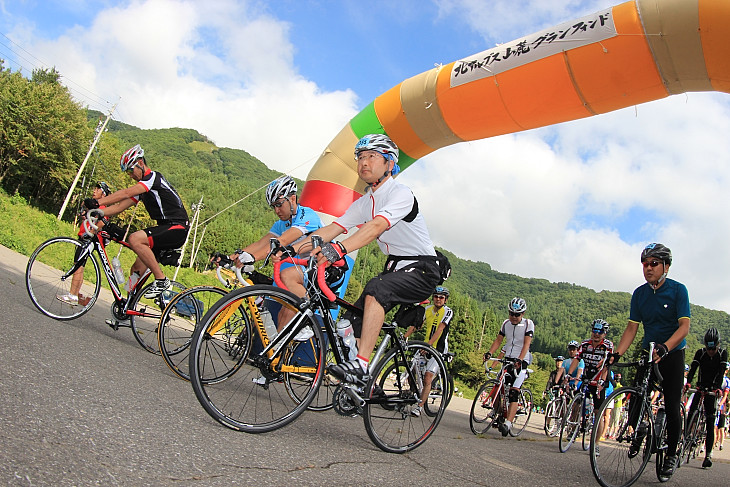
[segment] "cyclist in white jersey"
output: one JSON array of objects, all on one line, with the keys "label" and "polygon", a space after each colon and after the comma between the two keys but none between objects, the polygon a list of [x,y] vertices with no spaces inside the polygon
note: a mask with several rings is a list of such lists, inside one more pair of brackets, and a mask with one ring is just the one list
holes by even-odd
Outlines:
[{"label": "cyclist in white jersey", "polygon": [[[342,216],[317,232],[327,244],[316,250],[319,266],[328,266],[342,259],[347,252],[357,250],[376,239],[383,254],[388,255],[384,271],[366,284],[362,294],[355,304],[363,310],[362,322],[357,316],[348,316],[353,325],[356,336],[360,335],[357,360],[331,366],[330,371],[334,376],[351,383],[365,384],[370,356],[375,346],[386,312],[398,304],[420,302],[427,298],[441,281],[438,260],[423,217],[419,211],[417,201],[410,189],[392,178],[399,172],[398,161],[399,149],[389,137],[379,134],[370,134],[361,138],[355,147],[358,175],[368,186],[365,194],[351,204]],[[331,241],[343,233],[348,237],[338,242]]]},{"label": "cyclist in white jersey", "polygon": [[509,405],[505,420],[499,427],[503,437],[508,435],[517,410],[520,388],[526,377],[528,366],[531,362],[532,357],[529,350],[534,334],[534,323],[530,320],[523,317],[526,310],[526,303],[524,299],[515,296],[508,305],[509,318],[503,322],[500,330],[483,360],[488,360],[497,349],[504,342],[502,349],[505,358],[514,360],[514,381],[511,385],[509,396]]}]

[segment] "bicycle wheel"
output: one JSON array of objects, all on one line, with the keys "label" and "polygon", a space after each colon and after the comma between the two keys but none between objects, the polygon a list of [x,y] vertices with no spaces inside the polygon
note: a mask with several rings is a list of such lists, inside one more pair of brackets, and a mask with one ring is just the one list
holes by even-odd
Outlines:
[{"label": "bicycle wheel", "polygon": [[[391,453],[404,453],[415,449],[428,439],[439,424],[446,406],[445,401],[441,400],[432,404],[432,408],[437,410],[436,416],[417,414],[413,412],[419,401],[422,390],[412,381],[399,381],[400,374],[411,364],[415,354],[430,355],[437,362],[437,376],[446,377],[446,368],[440,356],[430,346],[415,342],[409,342],[402,351],[396,348],[390,350],[375,366],[371,373],[371,378],[365,390],[366,403],[363,409],[363,416],[365,428],[373,443],[384,451]],[[384,374],[392,369],[395,374],[383,380]],[[395,371],[391,366],[396,363]],[[380,407],[384,403],[389,407]]]},{"label": "bicycle wheel", "polygon": [[159,321],[158,334],[158,347],[165,363],[177,376],[185,380],[190,380],[188,364],[189,348],[193,333],[206,311],[212,307],[228,291],[212,286],[197,286],[186,290],[174,296],[166,306]]},{"label": "bicycle wheel", "polygon": [[559,439],[559,451],[563,453],[567,452],[575,440],[580,429],[582,418],[582,406],[583,394],[578,392],[572,399],[568,406],[564,420],[562,422]]},{"label": "bicycle wheel", "polygon": [[524,387],[520,390],[520,395],[518,401],[518,407],[514,418],[512,422],[512,426],[509,432],[510,436],[515,437],[519,436],[525,429],[531,416],[532,410],[532,393],[528,388]]},{"label": "bicycle wheel", "polygon": [[441,376],[435,376],[433,377],[431,390],[429,394],[429,399],[424,404],[424,410],[428,415],[433,417],[438,413],[439,407],[442,401],[444,402],[444,407],[447,407],[453,395],[454,390],[453,377],[449,374],[444,381]]},{"label": "bicycle wheel", "polygon": [[145,298],[144,295],[153,283],[147,285],[131,297],[132,301],[128,309],[137,313],[130,316],[130,324],[135,338],[140,345],[146,350],[155,354],[160,354],[158,338],[158,328],[163,311],[172,298],[186,289],[181,283],[171,280],[171,287],[156,297],[152,299]]},{"label": "bicycle wheel", "polygon": [[501,394],[494,388],[499,384],[497,380],[493,379],[483,384],[477,393],[471,407],[470,416],[470,427],[474,435],[483,434],[492,426],[495,419],[500,418],[502,406]]},{"label": "bicycle wheel", "polygon": [[27,292],[34,306],[45,315],[58,320],[69,320],[77,318],[88,312],[97,300],[101,285],[99,265],[94,256],[90,255],[86,262],[81,285],[78,304],[69,304],[59,299],[70,292],[73,277],[70,271],[74,268],[76,251],[84,247],[82,243],[76,239],[65,237],[57,237],[48,240],[39,245],[29,258],[26,269],[25,279]]},{"label": "bicycle wheel", "polygon": [[[592,431],[595,427],[595,412],[592,402],[586,406],[589,408],[589,412],[586,418],[585,425],[582,432],[582,448],[585,452],[589,450]],[[592,398],[587,400],[592,401]]]},{"label": "bicycle wheel", "polygon": [[689,463],[689,461],[697,456],[704,440],[701,430],[702,416],[699,408],[692,412],[689,421],[685,430],[685,442],[686,446],[684,450],[685,463]]},{"label": "bicycle wheel", "polygon": [[633,484],[643,472],[651,456],[653,445],[654,428],[650,405],[646,399],[639,390],[633,387],[624,387],[616,390],[605,400],[595,415],[600,418],[604,415],[605,409],[612,403],[621,404],[621,408],[631,413],[624,416],[626,420],[621,422],[616,429],[615,435],[600,442],[600,453],[597,435],[599,430],[595,427],[591,436],[590,453],[590,460],[593,473],[597,481],[604,487],[627,487]]},{"label": "bicycle wheel", "polygon": [[[267,285],[258,285],[237,289],[226,295],[207,311],[193,335],[190,351],[189,365],[191,384],[197,398],[208,414],[226,427],[251,433],[262,433],[282,427],[294,420],[310,405],[318,390],[323,376],[325,345],[319,324],[310,314],[299,312],[301,298],[283,289]],[[294,330],[301,331],[298,342],[294,333],[277,334],[278,345],[267,354],[263,354],[262,337],[266,337],[266,330],[260,311],[265,308],[269,310],[274,321],[278,321],[280,310],[286,310],[293,315]],[[296,395],[290,394],[292,383],[296,385]]]},{"label": "bicycle wheel", "polygon": [[561,399],[553,399],[547,405],[545,414],[544,431],[548,437],[556,437],[560,430],[561,418]]},{"label": "bicycle wheel", "polygon": [[[667,440],[666,417],[663,409],[659,409],[655,415],[654,424],[657,431],[654,448],[656,452],[655,459],[655,471],[657,478],[660,482],[666,482],[672,477],[663,475],[661,472],[666,455],[667,445],[666,438]],[[682,462],[684,445],[684,428],[681,428],[680,435],[677,445],[676,458],[679,460],[675,463],[675,467],[672,476],[680,466]],[[680,405],[680,417],[681,425],[685,425],[686,414],[683,405]]]},{"label": "bicycle wheel", "polygon": [[[327,372],[327,366],[336,363],[334,354],[328,345],[325,353],[326,365],[323,373],[322,382],[308,407],[309,410],[316,411],[324,411],[333,408],[333,403],[334,391],[341,381]],[[311,382],[314,378],[312,373],[302,373],[300,374],[287,374],[284,383],[290,396],[297,401],[301,402],[309,391],[311,386]],[[292,366],[297,360],[301,360],[301,353],[311,353],[311,349],[309,344],[305,342],[297,342],[285,357],[285,363]],[[305,346],[307,349],[303,351],[298,349]]]}]

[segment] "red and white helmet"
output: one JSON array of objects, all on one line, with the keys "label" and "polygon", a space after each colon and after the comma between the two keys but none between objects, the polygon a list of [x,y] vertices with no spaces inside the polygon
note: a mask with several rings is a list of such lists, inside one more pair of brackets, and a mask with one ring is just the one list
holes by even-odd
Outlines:
[{"label": "red and white helmet", "polygon": [[144,163],[144,151],[139,144],[138,144],[126,151],[121,157],[120,162],[121,171],[124,172],[134,167],[139,159],[142,159]]}]

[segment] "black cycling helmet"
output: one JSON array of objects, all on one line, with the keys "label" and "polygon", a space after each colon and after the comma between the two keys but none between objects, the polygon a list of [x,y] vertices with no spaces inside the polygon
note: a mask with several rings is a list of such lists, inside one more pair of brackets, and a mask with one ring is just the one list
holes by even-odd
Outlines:
[{"label": "black cycling helmet", "polygon": [[560,355],[555,358],[555,361],[564,361],[564,357],[561,355]]},{"label": "black cycling helmet", "polygon": [[107,183],[103,181],[99,181],[96,183],[96,187],[100,188],[104,194],[107,197],[110,193],[111,195],[111,190]]},{"label": "black cycling helmet", "polygon": [[671,250],[667,247],[660,243],[651,243],[642,250],[641,256],[641,261],[643,262],[647,259],[653,257],[658,259],[662,261],[667,265],[672,265],[672,257]]},{"label": "black cycling helmet", "polygon": [[706,332],[704,336],[704,343],[706,347],[710,348],[714,348],[719,346],[720,340],[720,336],[719,331],[714,327],[710,327]]}]

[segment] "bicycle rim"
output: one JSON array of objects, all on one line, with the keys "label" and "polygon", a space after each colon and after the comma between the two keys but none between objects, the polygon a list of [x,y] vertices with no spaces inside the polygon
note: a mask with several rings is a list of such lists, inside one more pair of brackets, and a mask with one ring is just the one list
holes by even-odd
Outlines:
[{"label": "bicycle rim", "polygon": [[494,420],[497,416],[498,409],[501,402],[500,398],[498,394],[490,397],[492,390],[497,383],[497,380],[490,380],[481,386],[474,399],[470,412],[470,428],[475,435],[483,434],[491,427]]},{"label": "bicycle rim", "polygon": [[[324,366],[324,344],[319,324],[308,315],[299,313],[298,308],[301,299],[288,291],[268,285],[258,285],[238,289],[226,295],[207,312],[193,334],[189,363],[191,383],[197,398],[208,414],[222,424],[232,429],[253,433],[267,432],[284,426],[297,418],[311,403],[321,383]],[[279,345],[280,352],[271,359],[263,355],[261,337],[267,336],[260,312],[265,307],[270,311],[274,322],[278,322],[280,309],[285,309],[293,313],[303,330],[309,330],[311,337],[301,342],[291,338],[283,340]],[[297,384],[297,395],[293,397],[290,393],[292,382]]]},{"label": "bicycle rim", "polygon": [[[438,405],[434,404],[434,409],[438,408],[435,417],[424,414],[416,416],[412,414],[422,391],[413,384],[397,380],[405,366],[402,357],[397,349],[392,349],[376,365],[372,372],[372,377],[366,389],[366,396],[371,402],[365,404],[363,414],[365,428],[373,443],[384,451],[391,453],[404,453],[415,449],[428,439],[439,424],[446,406],[445,401],[440,401]],[[430,353],[436,361],[438,369],[437,375],[445,377],[446,369],[441,357],[427,345],[412,342],[407,344],[404,350],[405,356],[405,364],[411,364],[415,353]],[[391,369],[391,364],[397,364],[394,377],[387,377],[383,380],[384,373]],[[381,407],[383,401],[389,407]]]},{"label": "bicycle rim", "polygon": [[586,426],[582,434],[582,448],[585,452],[589,450],[592,431],[595,426],[595,418],[592,412],[586,420]]},{"label": "bicycle rim", "polygon": [[45,315],[58,320],[69,320],[77,318],[88,312],[97,300],[101,284],[101,275],[98,263],[93,255],[88,256],[83,274],[83,279],[79,293],[80,301],[78,305],[72,305],[62,301],[58,297],[70,293],[73,276],[64,277],[74,267],[76,250],[82,248],[82,244],[78,240],[66,237],[56,237],[48,240],[39,245],[30,257],[26,269],[25,280],[27,293],[35,307]]},{"label": "bicycle rim", "polygon": [[532,410],[532,392],[527,388],[522,387],[518,401],[518,407],[509,432],[510,436],[515,437],[519,436],[525,429],[531,416]]},{"label": "bicycle rim", "polygon": [[143,314],[141,315],[130,315],[130,323],[134,337],[143,348],[149,352],[160,355],[158,336],[158,329],[163,311],[170,300],[186,289],[181,283],[171,280],[171,287],[156,297],[152,299],[145,298],[144,295],[153,283],[147,285],[133,296],[129,309]]},{"label": "bicycle rim", "polygon": [[[326,365],[323,371],[322,382],[308,407],[309,410],[316,411],[325,411],[333,408],[333,398],[336,387],[340,384],[339,380],[327,372],[327,365],[335,363],[335,359],[334,354],[328,345],[325,353]],[[288,392],[293,399],[300,402],[305,398],[311,387],[311,382],[314,378],[312,373],[303,373],[301,374],[286,374],[284,382]],[[305,354],[310,353],[308,349],[303,351],[299,350],[300,347],[310,347],[310,344],[306,342],[298,342],[286,356],[285,363],[293,366],[300,357],[303,352]]]},{"label": "bicycle rim", "polygon": [[[598,429],[594,428],[591,436],[590,455],[591,467],[596,480],[604,487],[626,487],[632,485],[641,475],[650,459],[653,446],[653,421],[651,415],[651,409],[640,391],[632,387],[625,387],[616,390],[605,400],[594,416],[601,418],[604,414],[606,407],[612,403],[621,407],[622,411],[618,411],[620,422],[615,430],[615,435],[599,442],[597,437]],[[632,408],[643,408],[641,415],[632,422],[629,414],[622,414],[629,411],[632,401],[636,402]],[[634,457],[632,451],[638,452]],[[600,444],[600,455],[597,449]],[[637,435],[636,430],[642,433]]]},{"label": "bicycle rim", "polygon": [[197,286],[186,290],[173,297],[165,308],[160,319],[158,331],[158,347],[165,363],[177,376],[185,380],[189,380],[189,357],[190,345],[195,328],[200,323],[205,312],[213,306],[228,291],[212,286]]},{"label": "bicycle rim", "polygon": [[567,410],[565,418],[562,423],[559,440],[559,449],[562,454],[568,451],[575,440],[580,429],[581,417],[581,410],[582,394],[577,394],[570,403]]},{"label": "bicycle rim", "polygon": [[433,418],[438,412],[443,401],[445,407],[447,407],[451,397],[453,394],[453,379],[450,375],[446,377],[446,381],[441,375],[435,375],[432,381],[432,387],[428,399],[424,404],[424,412]]}]

